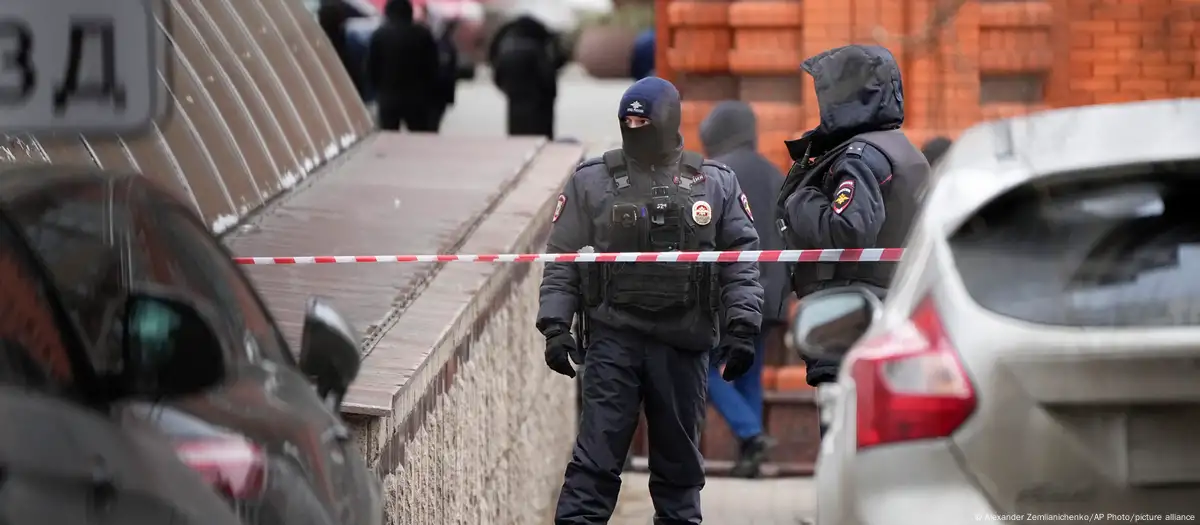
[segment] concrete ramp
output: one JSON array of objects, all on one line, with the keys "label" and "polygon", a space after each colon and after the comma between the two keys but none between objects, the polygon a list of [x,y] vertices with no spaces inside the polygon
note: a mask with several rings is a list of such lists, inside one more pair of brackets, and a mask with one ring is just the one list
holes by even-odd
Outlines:
[{"label": "concrete ramp", "polygon": [[[228,237],[227,244],[235,253],[265,256],[317,255],[380,255],[454,253],[495,204],[512,188],[543,144],[539,139],[449,139],[433,135],[381,133],[370,136],[327,168],[327,175],[285,198],[242,226],[239,232]],[[329,295],[365,338],[366,352],[395,319],[395,314],[413,300],[428,283],[436,265],[423,263],[389,264],[278,266],[252,266],[246,268],[269,304],[294,349],[298,345],[306,298],[314,294]]]},{"label": "concrete ramp", "polygon": [[[477,523],[524,525],[547,519],[574,433],[574,383],[546,369],[542,355],[543,339],[533,326],[542,265],[526,263],[379,264],[270,266],[250,267],[249,272],[295,349],[307,296],[327,296],[364,334],[364,366],[343,407],[365,457],[386,483],[389,522],[394,524]],[[369,138],[284,199],[273,204],[226,240],[238,256],[345,255],[529,252],[543,249],[558,191],[583,154],[582,146],[552,143],[534,139],[456,138],[402,134],[379,134]]]}]

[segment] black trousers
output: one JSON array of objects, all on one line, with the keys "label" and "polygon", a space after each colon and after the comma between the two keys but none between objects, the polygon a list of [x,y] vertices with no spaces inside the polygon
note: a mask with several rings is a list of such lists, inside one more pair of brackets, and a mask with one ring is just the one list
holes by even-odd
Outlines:
[{"label": "black trousers", "polygon": [[637,424],[640,410],[644,406],[648,426],[650,479],[649,486],[655,509],[654,523],[668,525],[701,523],[700,492],[705,482],[699,439],[705,412],[709,356],[707,352],[693,352],[676,349],[642,336],[622,333],[594,325],[585,358],[585,372],[580,378],[582,386],[582,409],[578,435],[558,501],[555,525],[607,524],[615,507],[621,484],[620,478]]},{"label": "black trousers", "polygon": [[381,102],[378,107],[379,115],[379,125],[382,130],[399,131],[402,125],[411,132],[438,132],[441,119],[441,112],[432,110],[426,105],[399,105],[385,104]]}]

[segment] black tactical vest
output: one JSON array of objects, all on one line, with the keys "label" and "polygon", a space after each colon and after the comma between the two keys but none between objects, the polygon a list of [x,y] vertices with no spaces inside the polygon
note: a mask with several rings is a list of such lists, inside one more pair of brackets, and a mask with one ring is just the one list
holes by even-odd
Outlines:
[{"label": "black tactical vest", "polygon": [[[629,177],[622,150],[613,150],[603,154],[604,163],[615,184],[615,194],[610,225],[610,251],[631,252],[699,251],[706,241],[711,245],[714,228],[699,228],[693,218],[692,186],[703,183],[701,168],[704,158],[695,152],[683,152],[679,174],[671,180],[656,180],[652,177]],[[650,315],[670,315],[685,312],[698,307],[711,311],[714,279],[710,263],[596,263],[586,273],[585,293],[589,307],[604,302],[619,310]],[[710,220],[716,220],[710,207]]]},{"label": "black tactical vest", "polygon": [[[877,238],[877,248],[902,248],[920,206],[919,196],[923,193],[930,170],[927,160],[898,129],[860,134],[830,150],[809,166],[806,158],[794,163],[785,180],[777,205],[777,216],[784,222],[787,215],[784,205],[786,198],[803,186],[817,186],[823,189],[823,194],[833,196],[840,181],[828,176],[833,163],[849,152],[860,151],[865,144],[871,144],[887,157],[892,169],[891,177],[881,187],[886,213],[886,219]],[[797,263],[792,266],[792,285],[798,297],[832,286],[853,283],[866,284],[882,288],[889,288],[897,263],[891,262],[840,263]],[[814,246],[796,246],[785,222],[781,232],[788,249],[812,249]]]}]

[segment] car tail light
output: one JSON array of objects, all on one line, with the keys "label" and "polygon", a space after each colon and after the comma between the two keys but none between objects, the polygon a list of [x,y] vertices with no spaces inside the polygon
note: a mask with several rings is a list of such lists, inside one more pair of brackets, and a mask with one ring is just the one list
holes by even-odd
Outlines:
[{"label": "car tail light", "polygon": [[235,500],[250,500],[258,498],[264,490],[266,478],[266,458],[260,447],[253,443],[240,438],[223,438],[186,441],[178,442],[176,450],[182,461],[196,471],[218,491]]},{"label": "car tail light", "polygon": [[915,309],[908,323],[893,332],[863,342],[852,355],[851,374],[855,382],[857,405],[857,445],[859,449],[884,444],[915,440],[947,437],[961,426],[976,408],[975,392],[956,352],[950,343],[932,299],[926,297]]}]

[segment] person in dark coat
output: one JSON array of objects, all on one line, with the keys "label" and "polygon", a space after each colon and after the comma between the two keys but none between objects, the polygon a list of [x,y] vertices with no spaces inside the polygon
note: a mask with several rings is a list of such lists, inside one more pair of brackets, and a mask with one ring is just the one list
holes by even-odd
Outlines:
[{"label": "person in dark coat", "polygon": [[358,92],[362,93],[363,75],[362,64],[351,56],[348,50],[347,36],[345,26],[349,20],[368,16],[344,0],[321,0],[317,13],[318,23],[328,38],[336,54],[348,73]]},{"label": "person in dark coat", "polygon": [[[804,61],[801,69],[813,77],[821,124],[795,140],[784,142],[794,162],[776,202],[777,222],[787,249],[842,249],[903,248],[915,217],[931,169],[926,159],[899,129],[904,121],[904,101],[900,69],[890,51],[875,45],[850,45],[827,50]],[[882,295],[891,284],[896,262],[835,263],[831,262],[805,262],[792,265],[792,287],[798,297],[838,286],[859,285]],[[808,384],[816,386],[835,381],[841,364],[837,359],[806,359]]]},{"label": "person in dark coat", "polygon": [[459,23],[458,19],[451,19],[446,21],[437,39],[439,55],[439,69],[438,102],[434,107],[436,120],[439,126],[448,108],[454,104],[457,90],[459,61],[458,56],[458,50],[454,40]]},{"label": "person in dark coat", "polygon": [[520,16],[499,29],[490,46],[489,59],[493,69],[494,82],[508,100],[508,134],[542,136],[553,139],[555,108],[559,70],[566,64],[566,55],[558,41],[558,37],[543,24],[530,16]]},{"label": "person in dark coat", "polygon": [[[759,263],[761,284],[764,290],[761,333],[755,342],[756,358],[752,367],[745,375],[730,383],[721,380],[719,369],[711,368],[708,388],[710,400],[739,440],[739,457],[730,475],[747,478],[757,477],[772,441],[764,432],[762,375],[766,336],[772,327],[785,322],[784,303],[789,290],[786,265],[782,263]],[[726,101],[717,105],[701,124],[700,133],[706,156],[726,165],[733,170],[748,201],[748,206],[756,215],[754,225],[759,237],[759,245],[761,250],[781,250],[784,244],[775,225],[774,202],[783,184],[783,175],[774,165],[757,151],[756,117],[749,105],[740,101]]]},{"label": "person in dark coat", "polygon": [[414,22],[412,6],[408,0],[390,0],[385,8],[385,20],[371,37],[366,66],[367,79],[376,94],[380,127],[385,130],[399,130],[402,124],[412,132],[438,132],[441,109],[445,108],[439,91],[441,83],[438,44],[432,33],[426,26]]}]

